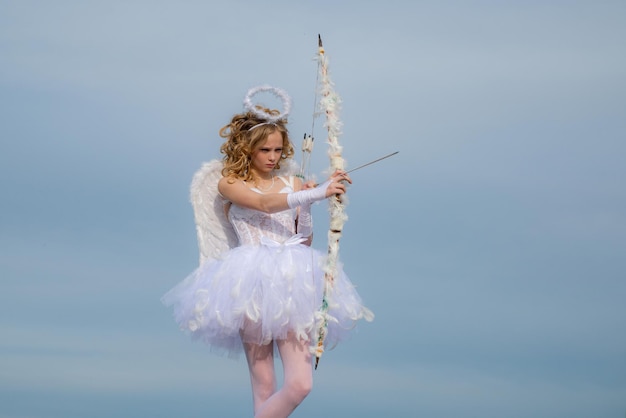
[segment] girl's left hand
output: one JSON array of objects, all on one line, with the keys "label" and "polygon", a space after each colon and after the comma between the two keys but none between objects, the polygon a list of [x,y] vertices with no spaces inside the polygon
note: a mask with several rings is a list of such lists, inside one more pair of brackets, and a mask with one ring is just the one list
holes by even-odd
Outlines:
[{"label": "girl's left hand", "polygon": [[346,193],[347,189],[347,183],[351,184],[352,183],[351,179],[348,175],[344,170],[336,170],[329,178],[330,183],[326,191],[326,197],[329,197],[333,195],[338,195]]},{"label": "girl's left hand", "polygon": [[330,177],[331,182],[340,182],[345,181],[349,183],[350,184],[352,184],[352,181],[350,177],[345,170],[341,170],[337,169]]}]

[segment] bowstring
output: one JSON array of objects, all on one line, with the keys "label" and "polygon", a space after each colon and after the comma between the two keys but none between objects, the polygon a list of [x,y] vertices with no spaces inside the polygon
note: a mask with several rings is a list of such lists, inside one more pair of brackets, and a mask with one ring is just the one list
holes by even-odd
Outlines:
[{"label": "bowstring", "polygon": [[[318,59],[316,73],[316,77],[315,81],[312,120],[311,130],[307,139],[307,133],[304,134],[302,150],[302,159],[301,172],[302,180],[310,180],[311,174],[311,169],[310,164],[313,144],[315,133],[315,124],[318,113],[317,108],[318,103],[319,79],[319,71],[321,63],[321,59]],[[310,144],[307,143],[310,139]],[[306,151],[305,148],[309,148]]]},{"label": "bowstring", "polygon": [[[302,171],[303,181],[306,177],[307,181],[311,179],[311,171],[310,162],[313,146],[316,119],[318,115],[318,104],[319,82],[321,62],[324,57],[320,53],[321,45],[319,45],[321,38],[318,34],[319,39],[318,44],[316,76],[314,90],[314,96],[312,117],[311,132],[309,136],[311,142],[306,148],[310,149],[307,153],[304,149],[305,147],[303,142]],[[312,248],[310,249],[311,283],[313,289],[316,289],[313,295],[313,306],[318,305],[317,286],[315,276],[316,265]],[[313,334],[310,342],[312,347],[317,347],[318,339],[318,325],[314,315],[314,327],[312,332]],[[307,136],[305,133],[304,137],[304,141],[307,141]]]}]

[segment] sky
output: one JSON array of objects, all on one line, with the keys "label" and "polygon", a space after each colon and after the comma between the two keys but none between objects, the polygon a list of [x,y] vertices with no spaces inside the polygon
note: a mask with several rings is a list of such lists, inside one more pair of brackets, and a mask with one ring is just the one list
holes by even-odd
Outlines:
[{"label": "sky", "polygon": [[[626,4],[622,1],[352,1],[69,1],[0,0],[0,418],[147,417],[238,417],[253,415],[246,361],[218,357],[180,332],[159,297],[197,267],[198,253],[188,190],[192,175],[203,162],[220,157],[218,130],[240,111],[247,89],[267,83],[286,89],[294,100],[289,125],[293,139],[312,131],[314,111],[317,35],[322,34],[335,87],[342,99],[344,157],[352,167],[397,150],[398,155],[354,173],[340,255],[346,271],[377,319],[359,325],[352,338],[324,355],[314,377],[314,390],[292,417],[346,417],[614,418],[626,415],[626,119]],[[327,164],[322,118],[316,118],[311,171],[323,180]],[[325,250],[328,215],[323,203],[314,207],[316,248]]]}]

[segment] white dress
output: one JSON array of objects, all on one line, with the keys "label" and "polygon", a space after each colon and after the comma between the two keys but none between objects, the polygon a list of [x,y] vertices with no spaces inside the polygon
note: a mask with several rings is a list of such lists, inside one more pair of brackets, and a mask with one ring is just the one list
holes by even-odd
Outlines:
[{"label": "white dress", "polygon": [[[207,260],[162,298],[163,304],[173,307],[175,320],[183,330],[190,332],[193,338],[203,341],[219,352],[234,355],[242,351],[242,341],[259,344],[268,344],[277,339],[285,339],[290,332],[307,341],[315,341],[316,315],[322,303],[324,276],[322,269],[324,257],[320,252],[301,243],[305,240],[295,232],[296,209],[269,214],[231,204],[228,216],[239,240],[239,246],[225,252],[220,258]],[[330,319],[325,342],[325,346],[333,346],[345,337],[359,319],[371,320],[374,316],[363,304],[353,285],[340,267],[332,291],[328,297]],[[280,193],[293,193],[292,180],[278,177],[286,184]]]}]

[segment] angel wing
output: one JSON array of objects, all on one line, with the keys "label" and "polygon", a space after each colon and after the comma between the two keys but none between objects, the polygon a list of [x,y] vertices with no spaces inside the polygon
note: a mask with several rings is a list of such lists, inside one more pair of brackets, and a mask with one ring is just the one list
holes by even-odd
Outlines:
[{"label": "angel wing", "polygon": [[[200,265],[208,259],[218,259],[222,253],[237,246],[238,242],[237,236],[224,211],[225,200],[218,192],[217,185],[222,176],[223,164],[221,160],[212,160],[203,164],[193,177],[190,188],[190,200],[193,208],[198,242]],[[282,167],[277,174],[282,175],[295,175],[298,171],[298,164],[289,158],[281,163]]]},{"label": "angel wing", "polygon": [[190,199],[194,213],[199,251],[199,260],[201,264],[208,259],[218,258],[223,252],[235,247],[237,243],[237,238],[234,229],[226,217],[224,210],[225,201],[218,192],[217,185],[222,176],[221,171],[224,164],[219,160],[213,160],[203,164],[193,177],[190,189]]}]

